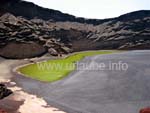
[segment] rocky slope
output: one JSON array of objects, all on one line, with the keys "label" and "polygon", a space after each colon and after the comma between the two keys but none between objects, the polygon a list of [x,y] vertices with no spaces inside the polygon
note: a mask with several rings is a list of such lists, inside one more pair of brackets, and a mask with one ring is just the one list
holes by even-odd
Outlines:
[{"label": "rocky slope", "polygon": [[88,50],[111,49],[150,49],[150,11],[139,11],[126,14],[116,18],[100,20],[96,19],[90,19],[78,18],[74,16],[68,14],[64,14],[59,11],[54,10],[50,9],[46,9],[38,6],[32,3],[27,2],[18,0],[2,0],[0,7],[0,55],[7,58],[27,58],[39,56],[44,54],[48,52],[49,54],[57,56],[63,54],[67,54],[71,52],[78,51]]}]

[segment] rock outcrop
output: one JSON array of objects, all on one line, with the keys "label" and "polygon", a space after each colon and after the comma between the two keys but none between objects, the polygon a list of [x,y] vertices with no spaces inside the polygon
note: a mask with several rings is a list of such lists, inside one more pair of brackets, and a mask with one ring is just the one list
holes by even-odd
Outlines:
[{"label": "rock outcrop", "polygon": [[[10,89],[6,89],[8,88],[3,84],[0,84],[0,100],[1,100],[7,97],[13,93]],[[0,107],[0,113],[7,113],[5,110],[1,109],[1,105]]]},{"label": "rock outcrop", "polygon": [[28,20],[21,17],[16,17],[8,12],[0,17],[0,54],[2,57],[9,58],[30,58],[42,55],[48,52],[49,49],[51,48],[55,49],[58,53],[68,53],[62,48],[67,48],[64,43],[59,41],[59,39],[57,39],[53,33],[54,31],[48,26],[46,22],[42,21],[41,23],[39,20]]},{"label": "rock outcrop", "polygon": [[0,84],[0,100],[3,99],[13,93],[12,92],[12,91],[6,88],[8,87],[4,86],[6,85]]},{"label": "rock outcrop", "polygon": [[7,113],[7,112],[1,109],[0,108],[0,113]]},{"label": "rock outcrop", "polygon": [[144,108],[140,110],[140,113],[150,113],[150,108]]}]

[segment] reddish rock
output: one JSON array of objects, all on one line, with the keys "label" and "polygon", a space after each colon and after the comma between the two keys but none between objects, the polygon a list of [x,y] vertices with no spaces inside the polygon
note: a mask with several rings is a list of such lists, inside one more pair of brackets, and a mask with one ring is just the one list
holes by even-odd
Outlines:
[{"label": "reddish rock", "polygon": [[140,113],[150,113],[150,107],[148,108],[144,108],[140,110]]},{"label": "reddish rock", "polygon": [[0,108],[0,113],[7,113],[7,112],[1,109]]}]

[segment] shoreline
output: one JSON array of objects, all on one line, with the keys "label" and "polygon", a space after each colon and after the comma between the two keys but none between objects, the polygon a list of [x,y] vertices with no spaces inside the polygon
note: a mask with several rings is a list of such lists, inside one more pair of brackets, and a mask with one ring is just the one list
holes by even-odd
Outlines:
[{"label": "shoreline", "polygon": [[[8,79],[4,81],[7,85],[8,87],[11,83],[15,83],[15,86],[11,87],[8,88],[12,89],[16,92],[18,91],[14,90],[16,87],[18,90],[18,88],[22,90],[21,95],[24,94],[29,96],[26,97],[31,97],[28,95],[36,95],[36,99],[43,97],[45,97],[40,94],[40,92],[42,92],[43,91],[39,91],[39,93],[33,91],[32,90],[30,91],[27,89],[23,89],[26,87],[26,88],[30,88],[30,87],[24,86],[24,82],[23,84],[24,81],[26,85],[27,83],[28,85],[28,80],[30,84],[31,83],[38,85],[36,86],[38,87],[42,86],[43,87],[47,87],[51,88],[47,90],[51,90],[53,89],[53,85],[58,84],[64,83],[62,82],[72,76],[69,76],[65,78],[61,81],[59,80],[55,82],[51,83],[47,82],[38,81],[34,79],[24,76],[21,75],[15,71],[18,67],[23,67],[21,66],[33,64],[34,63],[30,63],[30,60],[12,60],[2,59],[3,61],[7,61],[4,63],[8,65],[5,68],[5,70],[9,71],[6,75],[6,76],[10,75],[12,76]],[[56,101],[52,101],[52,99],[48,100],[46,98],[42,99],[47,101],[44,101],[48,103],[48,105],[57,106],[57,108],[59,108],[61,112],[57,112],[58,110],[51,113],[66,113],[66,112],[70,113],[81,113],[77,111],[79,110],[71,110],[68,105],[68,107],[65,105],[59,105],[61,104],[54,102]],[[58,58],[52,58],[45,56],[38,58],[33,59],[38,62],[42,62],[46,60],[56,59]],[[12,100],[12,96],[13,98],[14,101],[16,99],[13,96],[17,96],[16,95],[16,94],[14,95],[9,97],[4,100],[5,103],[9,103],[10,97]],[[70,55],[63,57],[65,58],[71,55],[75,54],[77,53],[72,53],[74,54],[68,54]],[[11,65],[8,63],[6,62],[12,62]],[[22,104],[22,102],[18,108],[19,109]],[[23,113],[28,113],[28,112],[20,112]],[[32,100],[32,98],[31,98],[27,100]],[[74,71],[72,72],[71,73],[71,74],[75,72]],[[36,87],[32,86],[31,89],[32,87],[34,88]],[[10,69],[6,68],[9,67]],[[29,113],[32,113],[30,111]],[[117,53],[112,53],[115,54]],[[18,97],[18,92],[17,95]],[[2,63],[1,65],[3,65]],[[41,87],[40,89],[42,89]],[[65,112],[63,111],[67,111]],[[15,111],[14,113],[16,113]],[[67,109],[68,108],[70,109]]]},{"label": "shoreline", "polygon": [[[36,113],[40,112],[49,113],[67,113],[63,111],[53,106],[52,106],[45,101],[46,100],[42,98],[37,94],[27,92],[18,84],[17,83],[14,79],[18,79],[16,77],[17,75],[13,73],[12,72],[13,67],[17,66],[21,64],[27,63],[29,61],[19,60],[9,60],[1,58],[0,61],[0,68],[2,71],[0,73],[1,74],[0,79],[0,83],[1,83],[5,84],[8,88],[9,89],[13,91],[13,94],[7,97],[2,100],[0,100],[1,101],[0,104],[1,108],[5,110],[9,113],[19,113],[17,112],[24,113],[31,113],[36,112]],[[29,79],[28,77],[27,79]],[[38,106],[38,110],[37,108]]]},{"label": "shoreline", "polygon": [[[12,69],[12,72],[22,76],[27,77],[25,74],[24,74],[19,71],[18,70],[18,69],[31,65],[44,62],[51,60],[56,60],[69,58],[67,57],[80,53],[84,52],[88,52],[103,51],[111,51],[113,52],[108,54],[114,54],[119,52],[123,52],[122,51],[116,50],[90,50],[92,51],[87,51],[75,52],[62,57],[58,57],[50,58],[46,59],[48,58],[43,58],[41,61],[41,57],[35,59],[38,61],[34,61],[30,63],[26,63],[15,67],[15,68]],[[53,83],[51,82],[43,81],[41,80],[37,80],[42,82],[45,83]],[[35,80],[36,79],[31,78],[33,77],[28,77],[28,78]],[[107,55],[105,54],[98,54],[101,55]],[[30,58],[29,60],[26,61],[30,62]],[[74,70],[69,73],[69,74],[73,72]],[[59,81],[60,80],[57,80],[53,82]],[[63,80],[65,78],[64,76]],[[87,55],[86,57],[88,57]]]}]

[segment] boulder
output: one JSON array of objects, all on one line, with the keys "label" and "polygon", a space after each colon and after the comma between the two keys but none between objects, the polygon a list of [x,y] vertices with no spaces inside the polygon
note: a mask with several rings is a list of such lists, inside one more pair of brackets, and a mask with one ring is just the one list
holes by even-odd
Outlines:
[{"label": "boulder", "polygon": [[51,40],[47,40],[44,46],[49,48],[54,47],[54,44]]},{"label": "boulder", "polygon": [[66,54],[70,53],[71,52],[73,51],[69,48],[64,46],[65,47],[61,47],[62,51]]},{"label": "boulder", "polygon": [[150,113],[150,107],[146,107],[148,108],[144,108],[140,110],[140,113]]},{"label": "boulder", "polygon": [[6,88],[8,87],[4,86],[6,85],[0,84],[0,99],[2,99],[10,95],[11,93],[12,95],[12,91]]},{"label": "boulder", "polygon": [[0,18],[1,21],[6,22],[10,24],[15,25],[18,23],[18,19],[13,15],[9,13],[5,13],[7,14],[2,15]]},{"label": "boulder", "polygon": [[2,23],[0,23],[0,28],[2,29],[6,29],[6,26]]},{"label": "boulder", "polygon": [[18,33],[24,36],[27,36],[32,34],[32,33],[31,29],[25,29],[21,31]]},{"label": "boulder", "polygon": [[59,53],[53,48],[49,48],[51,49],[48,49],[49,54],[53,55],[54,56],[58,56]]},{"label": "boulder", "polygon": [[12,42],[14,43],[10,43],[5,46],[6,47],[0,48],[0,56],[5,57],[3,58],[18,59],[31,58],[44,55],[47,51],[48,50],[41,45],[37,43],[31,42],[33,43],[16,43]]},{"label": "boulder", "polygon": [[7,113],[7,112],[1,109],[0,108],[0,113]]}]

